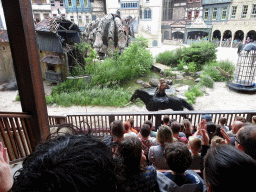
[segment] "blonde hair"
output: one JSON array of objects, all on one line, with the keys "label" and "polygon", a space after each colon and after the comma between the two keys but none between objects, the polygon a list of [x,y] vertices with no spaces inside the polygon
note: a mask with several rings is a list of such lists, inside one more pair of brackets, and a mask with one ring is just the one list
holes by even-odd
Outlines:
[{"label": "blonde hair", "polygon": [[156,139],[158,143],[163,145],[164,144],[167,142],[168,143],[172,143],[174,142],[173,135],[172,131],[170,127],[166,125],[162,125],[159,129],[156,136]]},{"label": "blonde hair", "polygon": [[215,147],[216,146],[223,143],[224,141],[224,139],[218,136],[214,136],[211,141],[211,147]]},{"label": "blonde hair", "polygon": [[190,134],[191,136],[192,132],[192,129],[190,121],[188,119],[184,119],[182,122],[183,126],[184,124],[184,130],[185,128],[184,133],[186,134]]},{"label": "blonde hair", "polygon": [[190,136],[189,139],[188,143],[190,147],[194,149],[194,150],[199,152],[201,150],[202,146],[202,140],[199,138],[194,136]]}]

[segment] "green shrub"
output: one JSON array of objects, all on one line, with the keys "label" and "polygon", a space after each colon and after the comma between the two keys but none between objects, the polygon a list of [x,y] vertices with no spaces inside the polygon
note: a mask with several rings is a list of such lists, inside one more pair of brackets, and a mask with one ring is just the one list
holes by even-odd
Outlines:
[{"label": "green shrub", "polygon": [[212,78],[208,75],[201,75],[200,82],[201,85],[211,88],[213,88],[214,84],[214,82]]},{"label": "green shrub", "polygon": [[231,76],[233,74],[235,70],[235,66],[232,62],[227,59],[227,60],[222,61],[218,61],[218,63],[219,67],[225,71],[226,72],[231,72]]},{"label": "green shrub", "polygon": [[197,85],[193,86],[189,87],[189,88],[185,93],[186,98],[187,96],[187,102],[190,104],[194,104],[197,97],[202,96],[203,96],[203,93],[199,90],[199,86],[201,85]]},{"label": "green shrub", "polygon": [[174,67],[177,66],[179,58],[176,50],[172,50],[170,51],[166,51],[162,53],[159,53],[156,58],[156,63],[159,63],[167,65]]}]

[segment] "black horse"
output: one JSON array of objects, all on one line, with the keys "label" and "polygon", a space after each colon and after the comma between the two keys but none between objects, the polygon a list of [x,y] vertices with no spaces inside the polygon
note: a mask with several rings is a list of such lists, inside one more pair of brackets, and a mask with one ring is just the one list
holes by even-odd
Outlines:
[{"label": "black horse", "polygon": [[156,98],[156,96],[155,95],[151,95],[146,92],[142,90],[137,89],[134,93],[131,98],[131,102],[132,102],[136,99],[139,98],[145,103],[147,111],[156,111],[160,110],[171,109],[174,111],[181,111],[185,108],[187,108],[189,110],[194,110],[194,108],[188,103],[183,99],[181,98],[172,97],[168,97],[168,101],[164,99],[161,100],[161,98]]}]

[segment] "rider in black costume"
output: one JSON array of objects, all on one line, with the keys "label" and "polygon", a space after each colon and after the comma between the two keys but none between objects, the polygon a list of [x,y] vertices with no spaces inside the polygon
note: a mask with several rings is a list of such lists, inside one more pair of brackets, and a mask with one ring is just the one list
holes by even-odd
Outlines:
[{"label": "rider in black costume", "polygon": [[165,92],[165,89],[169,89],[170,88],[169,84],[168,86],[166,82],[165,84],[165,79],[163,78],[160,79],[160,84],[158,84],[158,86],[155,92],[155,95],[158,97],[163,97],[167,96]]}]

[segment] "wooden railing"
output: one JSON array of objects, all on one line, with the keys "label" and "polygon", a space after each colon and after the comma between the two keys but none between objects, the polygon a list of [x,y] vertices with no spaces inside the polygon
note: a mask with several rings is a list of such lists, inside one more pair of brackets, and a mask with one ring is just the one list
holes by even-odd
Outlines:
[{"label": "wooden railing", "polygon": [[8,155],[11,163],[22,160],[32,152],[31,143],[28,134],[29,131],[30,133],[31,128],[30,124],[31,116],[25,113],[1,113],[0,111],[0,136],[1,140],[3,143],[4,147],[7,147],[8,151]]},{"label": "wooden railing", "polygon": [[[170,119],[175,119],[180,123],[184,118],[188,118],[191,122],[193,126],[197,126],[201,120],[203,114],[209,114],[212,116],[212,120],[216,125],[221,117],[226,117],[228,122],[227,123],[228,126],[231,126],[236,116],[242,116],[250,122],[253,115],[256,115],[256,110],[251,111],[177,111],[163,112],[129,113],[94,113],[78,114],[72,115],[74,114],[68,114],[62,118],[66,117],[65,123],[72,124],[86,132],[91,131],[93,135],[102,137],[109,134],[110,130],[110,123],[117,119],[120,120],[125,121],[132,117],[134,120],[134,128],[140,128],[145,121],[151,116],[151,119],[155,128],[161,125],[161,121],[164,115],[169,115]],[[49,118],[55,118],[54,115]],[[56,118],[62,117],[60,116]]]}]

